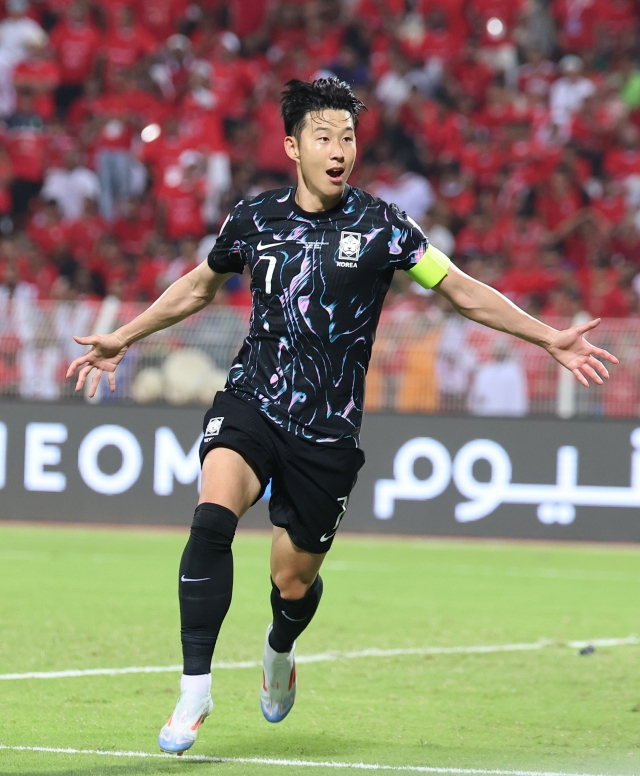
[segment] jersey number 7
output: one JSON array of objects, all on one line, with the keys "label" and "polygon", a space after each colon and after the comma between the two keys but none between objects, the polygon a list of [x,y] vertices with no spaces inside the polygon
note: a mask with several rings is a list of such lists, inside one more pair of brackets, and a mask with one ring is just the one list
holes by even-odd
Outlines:
[{"label": "jersey number 7", "polygon": [[265,294],[272,294],[272,280],[274,273],[277,260],[278,259],[274,256],[263,255],[260,259],[264,259],[268,261],[268,266],[265,277]]}]

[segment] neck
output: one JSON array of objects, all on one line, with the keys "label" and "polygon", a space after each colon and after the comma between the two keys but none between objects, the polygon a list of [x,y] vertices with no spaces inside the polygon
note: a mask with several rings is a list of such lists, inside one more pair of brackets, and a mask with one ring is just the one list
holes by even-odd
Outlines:
[{"label": "neck", "polygon": [[308,186],[301,174],[298,174],[298,184],[295,196],[295,200],[299,207],[306,212],[320,212],[330,209],[339,203],[343,196],[344,192],[344,187],[342,187],[334,194],[330,196],[325,195],[312,187]]}]

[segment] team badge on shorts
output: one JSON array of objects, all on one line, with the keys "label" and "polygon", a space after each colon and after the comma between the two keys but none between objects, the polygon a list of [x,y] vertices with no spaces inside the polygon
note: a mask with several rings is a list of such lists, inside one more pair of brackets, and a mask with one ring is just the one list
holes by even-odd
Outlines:
[{"label": "team badge on shorts", "polygon": [[204,442],[210,441],[210,439],[219,434],[224,417],[216,417],[212,418],[208,421],[204,436]]},{"label": "team badge on shorts", "polygon": [[348,232],[341,232],[339,252],[337,265],[343,267],[357,267],[357,263],[360,255],[362,235],[360,233]]}]

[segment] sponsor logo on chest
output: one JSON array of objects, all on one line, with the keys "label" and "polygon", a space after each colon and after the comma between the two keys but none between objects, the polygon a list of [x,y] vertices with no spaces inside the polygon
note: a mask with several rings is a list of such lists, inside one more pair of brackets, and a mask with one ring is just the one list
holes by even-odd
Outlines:
[{"label": "sponsor logo on chest", "polygon": [[338,257],[336,261],[337,266],[348,268],[357,268],[361,250],[361,243],[362,235],[359,233],[341,231]]}]

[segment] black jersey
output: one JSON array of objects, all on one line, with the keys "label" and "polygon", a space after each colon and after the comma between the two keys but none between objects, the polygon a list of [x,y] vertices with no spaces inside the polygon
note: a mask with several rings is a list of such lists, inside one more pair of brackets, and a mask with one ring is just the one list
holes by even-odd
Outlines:
[{"label": "black jersey", "polygon": [[330,210],[312,213],[303,211],[295,202],[295,189],[289,187],[267,192],[240,202],[231,212],[207,261],[215,273],[243,272],[246,265],[251,271],[252,309],[249,333],[231,368],[226,389],[256,405],[276,424],[313,442],[357,446],[364,404],[364,384],[381,308],[395,269],[409,270],[421,260],[429,244],[419,226],[395,207],[356,188],[347,187],[341,202]]}]

